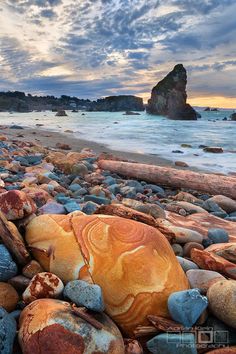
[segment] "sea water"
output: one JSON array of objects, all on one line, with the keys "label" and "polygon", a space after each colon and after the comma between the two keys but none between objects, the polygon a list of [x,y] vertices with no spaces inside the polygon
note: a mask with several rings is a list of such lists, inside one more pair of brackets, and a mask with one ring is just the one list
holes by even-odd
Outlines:
[{"label": "sea water", "polygon": [[[184,161],[189,165],[210,171],[227,173],[232,172],[236,172],[236,121],[223,121],[224,116],[228,118],[234,112],[231,110],[221,110],[217,112],[209,112],[201,111],[202,117],[196,121],[176,121],[167,119],[161,116],[153,116],[143,112],[138,115],[124,115],[124,112],[83,112],[73,113],[68,111],[68,117],[56,117],[54,112],[9,113],[3,112],[0,113],[0,124],[15,124],[23,126],[35,127],[37,123],[45,124],[41,128],[60,132],[64,132],[67,129],[73,130],[75,137],[103,144],[114,150],[156,155],[174,161]],[[200,145],[204,145],[212,147],[222,147],[225,153],[217,154],[204,152]],[[183,148],[180,144],[188,144],[192,147]],[[172,152],[177,150],[182,153]]]}]

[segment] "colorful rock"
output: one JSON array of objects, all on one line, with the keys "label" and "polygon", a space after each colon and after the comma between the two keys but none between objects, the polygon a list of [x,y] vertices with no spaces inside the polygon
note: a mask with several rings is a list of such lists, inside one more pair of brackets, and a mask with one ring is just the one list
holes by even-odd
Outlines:
[{"label": "colorful rock", "polygon": [[26,193],[28,197],[29,197],[36,203],[37,207],[41,207],[42,206],[52,199],[51,195],[46,191],[44,189],[37,187],[26,187],[21,190]]},{"label": "colorful rock", "polygon": [[206,293],[210,286],[216,282],[219,281],[226,279],[219,273],[214,271],[199,269],[191,269],[186,272],[187,277],[189,281],[191,288],[196,288],[200,289],[201,293]]},{"label": "colorful rock", "polygon": [[163,334],[159,334],[147,342],[147,347],[150,352],[154,354],[190,354],[197,354],[197,351],[195,343],[195,337],[193,334],[189,333],[175,334],[177,333],[161,333]]},{"label": "colorful rock", "polygon": [[16,306],[18,301],[19,301],[19,297],[15,289],[10,284],[2,282],[0,282],[0,306],[4,308],[6,311],[10,312],[14,310]]},{"label": "colorful rock", "polygon": [[80,212],[76,212],[68,215],[43,215],[35,218],[27,225],[26,240],[34,255],[45,270],[53,272],[65,282],[77,279],[83,280],[98,284],[102,289],[107,313],[117,322],[126,333],[131,333],[138,324],[148,324],[147,315],[152,314],[168,317],[167,301],[168,297],[172,292],[187,289],[189,285],[187,279],[178,262],[170,245],[163,235],[156,229],[142,223],[114,216],[96,215],[87,216]]},{"label": "colorful rock", "polygon": [[0,209],[5,215],[8,220],[15,220],[20,219],[35,212],[36,210],[36,206],[33,200],[29,197],[23,192],[18,190],[13,190],[0,194]]},{"label": "colorful rock", "polygon": [[57,300],[47,299],[42,299],[33,302],[24,309],[21,314],[20,319],[19,342],[24,354],[45,354],[52,353],[63,354],[67,353],[80,354],[106,353],[115,354],[124,354],[124,346],[121,334],[115,324],[104,314],[97,314],[92,317],[85,314],[87,320],[83,319],[78,312],[73,310],[69,303]]},{"label": "colorful rock", "polygon": [[37,299],[44,298],[57,298],[62,294],[64,287],[64,286],[61,280],[55,275],[51,273],[47,272],[43,272],[34,276],[31,280],[28,286],[25,290],[22,296],[23,299],[26,304],[30,303]]},{"label": "colorful rock", "polygon": [[232,280],[223,280],[214,284],[208,289],[207,296],[209,301],[209,305],[211,310],[215,316],[228,325],[236,329],[236,308],[235,304],[236,294],[236,281]]},{"label": "colorful rock", "polygon": [[227,276],[233,279],[236,279],[236,265],[233,263],[226,260],[222,257],[218,256],[213,253],[208,252],[204,250],[204,251],[195,248],[191,250],[191,258],[199,267],[203,269],[216,271],[222,273]]}]

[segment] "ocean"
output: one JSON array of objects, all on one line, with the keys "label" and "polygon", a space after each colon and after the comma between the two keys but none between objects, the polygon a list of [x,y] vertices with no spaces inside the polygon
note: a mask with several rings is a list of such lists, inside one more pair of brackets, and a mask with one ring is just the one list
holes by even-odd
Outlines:
[{"label": "ocean", "polygon": [[[34,127],[38,122],[45,125],[41,128],[60,132],[64,132],[67,129],[73,130],[74,136],[83,139],[100,143],[114,150],[156,155],[172,161],[184,161],[189,165],[209,171],[227,173],[232,172],[236,172],[236,121],[222,121],[223,117],[228,117],[234,112],[231,110],[221,110],[217,112],[207,112],[198,110],[203,116],[197,121],[175,121],[167,119],[161,116],[155,116],[149,115],[143,112],[136,116],[123,115],[123,112],[83,112],[73,113],[68,111],[68,117],[56,117],[54,112],[9,113],[3,112],[0,113],[0,124],[8,125],[15,124],[23,126]],[[208,153],[204,152],[200,145],[223,147],[224,153],[218,154]],[[181,147],[181,144],[188,144],[192,147]],[[182,151],[180,153],[172,151]]]}]

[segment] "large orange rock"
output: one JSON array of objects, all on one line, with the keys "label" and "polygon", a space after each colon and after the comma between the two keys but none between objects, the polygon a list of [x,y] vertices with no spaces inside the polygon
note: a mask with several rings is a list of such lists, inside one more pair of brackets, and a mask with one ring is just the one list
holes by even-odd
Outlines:
[{"label": "large orange rock", "polygon": [[[124,346],[121,334],[115,324],[104,314],[97,314],[92,318],[92,322],[87,321],[78,316],[69,303],[57,300],[47,299],[41,299],[35,301],[26,307],[22,312],[20,318],[19,342],[24,354],[63,354],[67,353],[76,354],[92,354],[96,353],[124,354]],[[93,324],[93,320],[102,327],[97,329]]]},{"label": "large orange rock", "polygon": [[35,258],[40,262],[44,269],[57,275],[65,282],[75,279],[80,279],[98,284],[102,288],[107,313],[115,320],[126,333],[131,334],[136,326],[148,324],[146,317],[151,314],[168,317],[167,300],[169,295],[173,292],[183,290],[189,287],[187,279],[175,256],[173,251],[167,240],[157,229],[135,221],[114,216],[98,215],[85,215],[79,211],[68,215],[42,215],[33,219],[27,226],[26,239],[29,246],[33,251]]}]

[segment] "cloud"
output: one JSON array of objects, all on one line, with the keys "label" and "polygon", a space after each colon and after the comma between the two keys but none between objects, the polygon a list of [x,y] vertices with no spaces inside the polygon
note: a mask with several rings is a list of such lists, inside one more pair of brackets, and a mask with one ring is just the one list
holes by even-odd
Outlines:
[{"label": "cloud", "polygon": [[220,93],[228,96],[235,88],[232,78],[236,73],[236,50],[235,46],[236,24],[232,15],[236,10],[236,0],[84,0],[7,0],[1,5],[0,54],[0,62],[3,68],[1,85],[7,88],[13,84],[27,91],[42,92],[55,94],[60,93],[95,97],[118,93],[148,93],[158,80],[168,73],[177,62],[182,62],[188,70],[188,88],[191,95],[202,93]]}]

